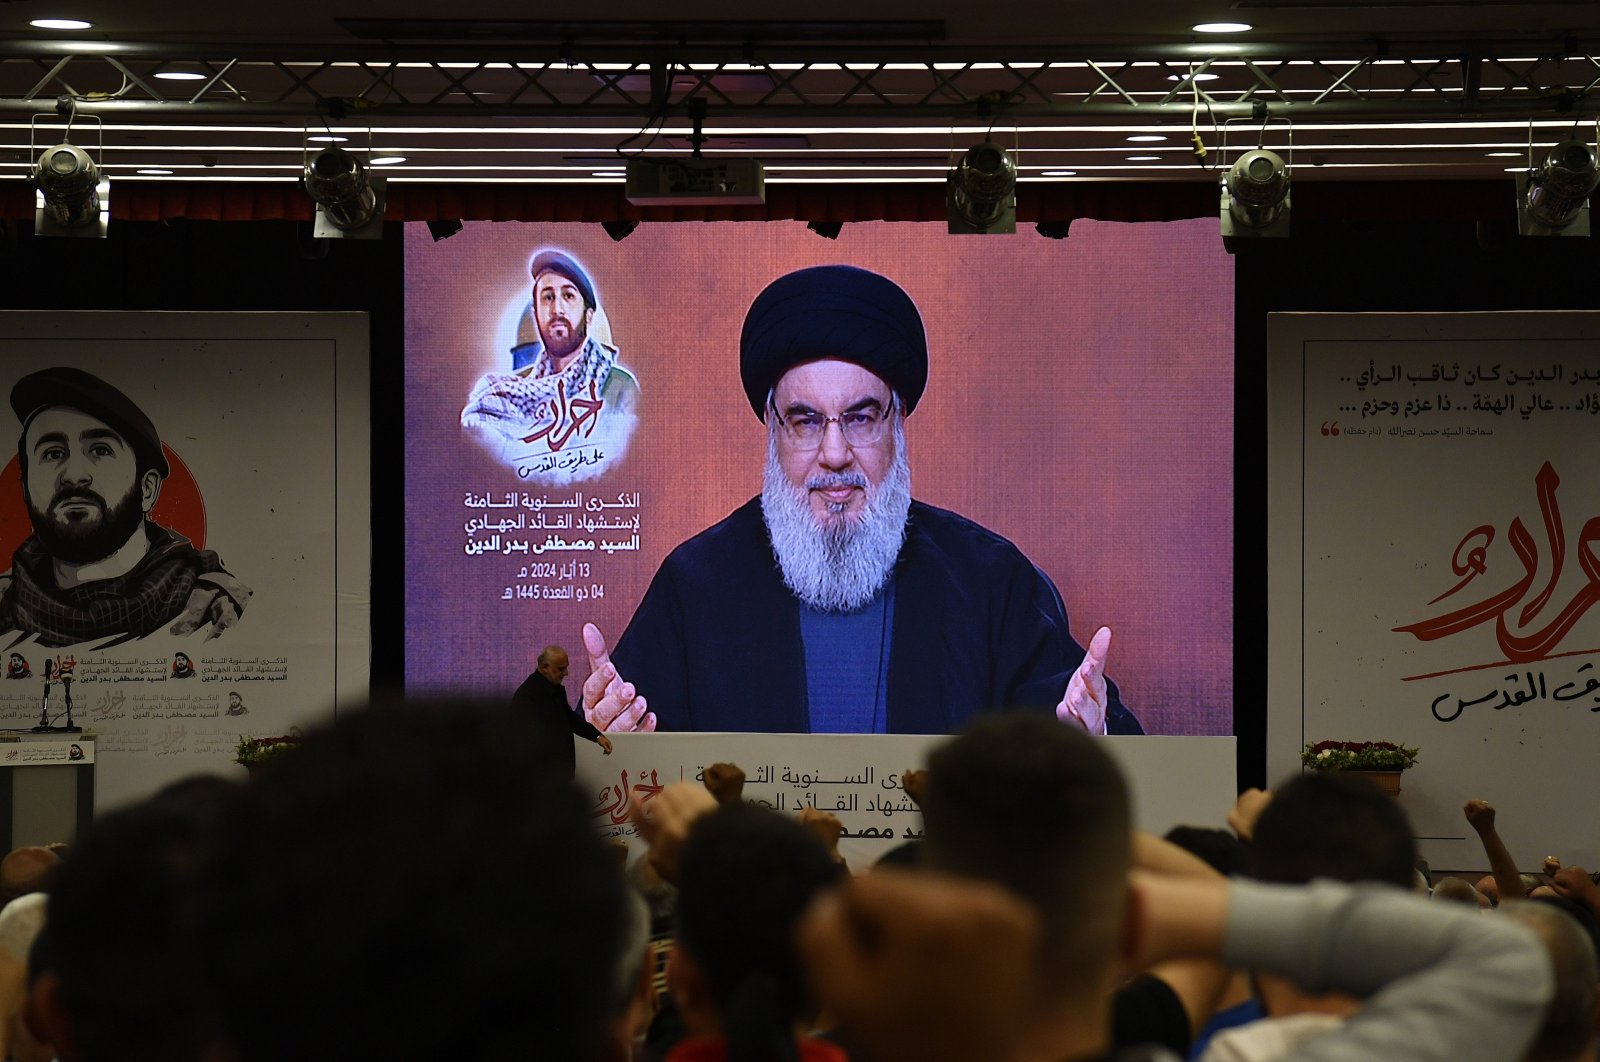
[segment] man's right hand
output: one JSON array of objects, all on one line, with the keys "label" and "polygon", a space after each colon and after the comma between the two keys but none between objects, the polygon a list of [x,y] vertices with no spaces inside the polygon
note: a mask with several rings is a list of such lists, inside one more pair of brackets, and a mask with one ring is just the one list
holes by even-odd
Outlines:
[{"label": "man's right hand", "polygon": [[1496,809],[1486,801],[1479,799],[1471,799],[1465,802],[1463,809],[1464,816],[1471,827],[1480,834],[1495,830]]},{"label": "man's right hand", "polygon": [[594,624],[585,624],[582,631],[583,642],[589,657],[591,672],[583,687],[583,707],[585,718],[599,730],[614,732],[653,732],[656,728],[656,716],[649,712],[646,698],[638,693],[632,684],[623,680],[610,660],[605,638]]},{"label": "man's right hand", "polygon": [[704,769],[702,776],[704,786],[715,798],[720,806],[736,805],[742,802],[742,792],[746,777],[745,772],[735,764],[719,762],[712,764]]},{"label": "man's right hand", "polygon": [[1040,927],[1037,916],[1024,902],[994,884],[918,871],[873,870],[815,898],[796,929],[796,945],[818,997],[851,1045],[850,1058],[866,1062],[913,1058],[929,1062],[1010,1062],[1037,1056],[1024,1048],[1034,1016]]},{"label": "man's right hand", "polygon": [[715,812],[720,807],[706,789],[689,782],[679,782],[663,787],[653,800],[645,801],[642,788],[635,786],[632,793],[631,817],[649,848],[648,857],[651,866],[663,880],[677,885],[681,853],[691,827],[702,816]]},{"label": "man's right hand", "polygon": [[1255,788],[1248,788],[1238,796],[1235,806],[1228,814],[1226,818],[1228,824],[1242,841],[1248,842],[1252,840],[1256,822],[1271,800],[1273,795],[1272,791]]},{"label": "man's right hand", "polygon": [[1558,895],[1582,904],[1600,916],[1600,890],[1584,868],[1575,865],[1561,868],[1553,877],[1552,887]]}]

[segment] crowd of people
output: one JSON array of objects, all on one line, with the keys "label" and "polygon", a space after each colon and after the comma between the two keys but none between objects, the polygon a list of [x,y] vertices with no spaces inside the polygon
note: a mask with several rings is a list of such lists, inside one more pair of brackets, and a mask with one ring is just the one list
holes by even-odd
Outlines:
[{"label": "crowd of people", "polygon": [[1596,1057],[1596,919],[1600,890],[1580,867],[1547,866],[1548,882],[1517,876],[1485,803],[1469,801],[1465,814],[1484,840],[1499,910],[1451,902],[1430,902],[1406,815],[1397,802],[1360,779],[1313,772],[1219,810],[1231,829],[1183,828],[1165,840],[1133,830],[1127,782],[1096,739],[1041,715],[988,715],[937,747],[907,782],[923,813],[926,837],[869,868],[843,865],[832,815],[787,816],[743,800],[741,771],[729,763],[635,801],[644,850],[628,868],[595,828],[571,778],[542,754],[527,715],[487,705],[384,704],[348,714],[245,783],[199,776],[99,818],[70,848],[21,848],[0,861],[0,1056],[33,1062],[467,1059],[700,1060],[937,1060],[1282,1059],[1590,1060]]}]

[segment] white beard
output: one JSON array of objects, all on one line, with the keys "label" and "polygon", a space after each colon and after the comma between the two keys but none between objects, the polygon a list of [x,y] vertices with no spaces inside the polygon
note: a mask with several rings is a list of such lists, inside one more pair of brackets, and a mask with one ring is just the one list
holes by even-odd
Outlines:
[{"label": "white beard", "polygon": [[[809,477],[804,488],[792,484],[778,463],[776,433],[769,433],[769,447],[761,499],[763,517],[787,587],[806,605],[818,611],[849,612],[865,606],[885,586],[904,542],[910,502],[910,473],[902,424],[897,416],[894,426],[895,456],[882,484],[873,489],[860,471],[833,474],[819,473]],[[866,500],[858,516],[851,517],[830,506],[829,518],[820,522],[811,505],[809,490],[848,485],[866,490]]]}]

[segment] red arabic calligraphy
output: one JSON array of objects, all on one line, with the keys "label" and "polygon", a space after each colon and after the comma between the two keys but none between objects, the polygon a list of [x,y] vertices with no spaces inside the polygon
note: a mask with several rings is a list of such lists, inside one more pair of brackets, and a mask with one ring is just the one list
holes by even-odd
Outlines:
[{"label": "red arabic calligraphy", "polygon": [[555,415],[552,423],[536,432],[522,438],[522,442],[530,444],[544,437],[551,452],[558,452],[569,442],[573,435],[581,430],[586,440],[593,432],[605,400],[600,399],[596,381],[589,381],[589,398],[574,397],[569,400],[564,389],[558,391],[555,401]]},{"label": "red arabic calligraphy", "polygon": [[[1495,618],[1497,642],[1510,661],[1522,662],[1546,657],[1590,608],[1600,600],[1600,557],[1594,548],[1600,543],[1600,517],[1593,517],[1583,524],[1576,546],[1577,560],[1588,580],[1544,627],[1521,635],[1512,633],[1506,617],[1533,587],[1539,564],[1539,548],[1519,516],[1510,522],[1507,539],[1524,572],[1508,587],[1482,600],[1439,617],[1394,628],[1426,642],[1458,633]],[[1567,555],[1565,533],[1557,496],[1560,479],[1550,462],[1544,462],[1535,478],[1539,506],[1549,549],[1551,571],[1543,587],[1523,605],[1517,617],[1517,627],[1526,627],[1544,612],[1556,590]],[[1452,571],[1463,579],[1429,604],[1447,599],[1487,572],[1486,553],[1494,537],[1494,528],[1485,524],[1468,532],[1456,547],[1452,557]]]},{"label": "red arabic calligraphy", "polygon": [[624,825],[633,817],[634,809],[633,792],[637,789],[639,804],[643,804],[655,798],[664,787],[658,782],[657,771],[653,769],[646,774],[641,772],[638,782],[630,787],[627,770],[621,771],[619,784],[603,786],[599,792],[596,807],[590,813],[591,818],[608,818],[611,825]]}]

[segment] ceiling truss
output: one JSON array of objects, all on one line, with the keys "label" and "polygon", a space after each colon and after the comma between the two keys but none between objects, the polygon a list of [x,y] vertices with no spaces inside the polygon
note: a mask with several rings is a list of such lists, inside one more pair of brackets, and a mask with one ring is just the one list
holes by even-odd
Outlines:
[{"label": "ceiling truss", "polygon": [[[657,57],[630,61],[566,60],[499,62],[410,58],[285,59],[235,55],[200,58],[144,51],[0,56],[0,109],[41,112],[63,96],[107,113],[284,118],[367,116],[375,122],[391,117],[651,118],[674,112],[690,98],[703,99],[712,115],[740,118],[860,119],[868,115],[926,119],[1047,118],[1137,121],[1200,111],[1216,116],[1261,115],[1261,104],[1274,116],[1413,116],[1593,113],[1600,88],[1600,54],[1388,56],[1379,51],[1343,58],[1280,53],[1013,59],[994,61],[879,56],[878,61],[686,61]],[[186,72],[196,80],[164,81],[158,74]]]},{"label": "ceiling truss", "polygon": [[[390,180],[555,183],[615,181],[624,155],[689,153],[701,110],[707,150],[761,158],[771,182],[939,182],[952,157],[986,132],[1024,152],[1018,163],[1024,180],[1214,180],[1219,146],[1286,145],[1300,174],[1338,177],[1502,178],[1542,146],[1572,134],[1592,139],[1600,97],[1600,41],[1566,41],[1545,45],[1382,47],[1369,43],[1264,46],[1128,46],[1097,52],[1014,48],[1002,55],[900,45],[827,52],[639,48],[514,50],[410,45],[315,51],[259,46],[203,55],[160,44],[0,44],[0,175],[25,176],[63,111],[100,119],[105,171],[119,180],[295,180],[303,168],[310,137],[330,133],[391,159]],[[1137,135],[1147,143],[1135,158],[1126,143]]]}]

